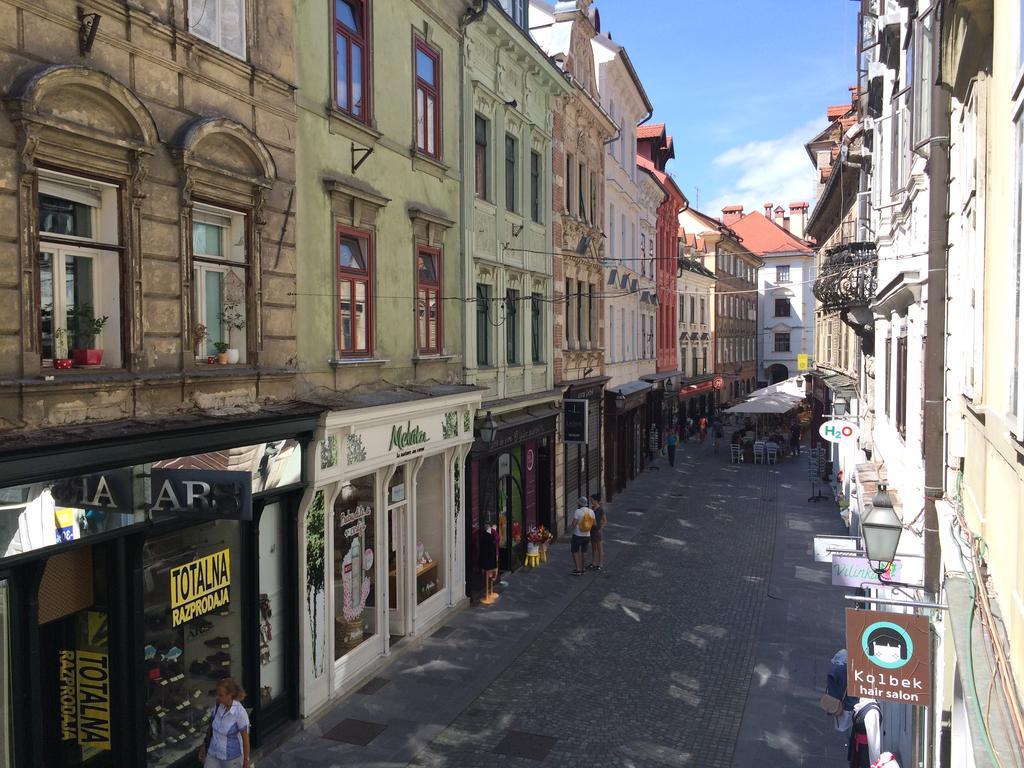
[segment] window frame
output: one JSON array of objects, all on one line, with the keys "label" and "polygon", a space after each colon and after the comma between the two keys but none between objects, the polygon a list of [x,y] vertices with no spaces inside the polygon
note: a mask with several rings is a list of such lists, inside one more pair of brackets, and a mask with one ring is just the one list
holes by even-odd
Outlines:
[{"label": "window frame", "polygon": [[[369,125],[372,121],[372,80],[369,63],[371,56],[370,12],[369,4],[373,0],[340,0],[351,4],[358,25],[362,30],[361,35],[357,35],[339,20],[335,11],[338,0],[331,0],[332,34],[332,87],[333,107],[357,122]],[[352,72],[350,47],[346,63],[348,107],[339,104],[337,63],[339,34],[347,40],[349,46],[355,45],[359,47],[361,54],[360,72],[361,76],[361,110],[358,114],[352,107]]]},{"label": "window frame", "polygon": [[[443,275],[443,252],[441,248],[422,245],[418,245],[415,250],[416,263],[415,268],[416,298],[414,311],[416,326],[417,352],[422,355],[443,355],[443,299],[442,295]],[[426,292],[426,310],[429,310],[430,293],[434,293],[435,315],[433,320],[435,344],[431,347],[426,341],[429,337],[429,327],[431,323],[429,312],[425,310],[424,321],[426,325],[426,340],[423,335],[424,328],[421,327],[420,312],[421,293]],[[422,255],[434,257],[436,278],[433,282],[421,280],[419,260]]]},{"label": "window frame", "polygon": [[494,368],[492,336],[493,322],[491,318],[491,305],[493,301],[493,288],[489,283],[476,282],[476,302],[477,306],[476,319],[476,367],[481,368]]},{"label": "window frame", "polygon": [[778,353],[787,353],[791,352],[792,339],[791,338],[791,333],[787,331],[788,332],[773,332],[773,352]]},{"label": "window frame", "polygon": [[[792,303],[790,298],[786,297],[774,298],[774,317],[787,318],[792,317]],[[785,313],[780,313],[780,304],[784,302]]]},{"label": "window frame", "polygon": [[775,284],[789,284],[791,281],[790,271],[791,265],[778,265],[775,267],[776,273]]},{"label": "window frame", "polygon": [[[442,92],[443,75],[441,52],[420,35],[414,35],[413,64],[413,82],[414,104],[413,117],[416,151],[439,161],[443,158],[443,124],[442,113],[443,109]],[[427,105],[432,98],[434,105],[432,126],[434,133],[435,150],[431,152],[428,147],[420,143],[420,127],[419,120],[421,101],[424,109],[424,140],[428,139],[426,128]],[[431,60],[434,68],[434,83],[430,84],[421,78],[418,66],[420,52]]]},{"label": "window frame", "polygon": [[491,120],[478,112],[474,112],[474,195],[476,199],[491,202],[491,160],[490,156]]},{"label": "window frame", "polygon": [[224,0],[188,0],[186,7],[187,18],[186,27],[189,34],[211,45],[233,57],[246,62],[249,48],[247,39],[248,27],[247,19],[248,5],[248,0],[237,0],[241,6],[239,36],[242,47],[241,52],[233,51],[223,45],[223,32],[222,25],[218,23],[217,30],[218,39],[214,39],[198,32],[192,23],[193,11],[193,4],[197,5],[202,2],[205,13],[206,3],[214,3],[217,8],[217,20],[223,19],[221,7]]},{"label": "window frame", "polygon": [[539,364],[544,362],[543,335],[543,312],[542,307],[543,295],[538,292],[532,292],[530,296],[531,328],[531,362],[534,364]]},{"label": "window frame", "polygon": [[[335,267],[336,336],[337,353],[344,358],[372,358],[375,346],[374,341],[374,288],[375,276],[373,231],[337,224],[335,231],[334,255]],[[348,349],[342,347],[343,338],[341,304],[341,284],[343,280],[351,281],[350,306],[355,306],[355,286],[361,282],[365,284],[366,318],[366,348],[356,348],[354,325],[352,333],[353,341],[352,348]],[[357,270],[341,267],[339,257],[342,238],[362,241],[364,245],[365,270]]]},{"label": "window frame", "polygon": [[543,224],[542,185],[543,169],[542,171],[543,158],[540,152],[535,149],[531,148],[530,153],[530,211],[531,219],[534,223]]},{"label": "window frame", "polygon": [[519,139],[513,134],[506,131],[504,141],[504,164],[505,210],[510,213],[520,213],[519,198],[519,181],[518,177],[519,171]]},{"label": "window frame", "polygon": [[[247,326],[250,316],[250,295],[249,288],[252,279],[250,261],[248,229],[250,217],[244,212],[197,199],[192,203],[190,216],[192,229],[188,240],[193,272],[192,315],[194,323],[201,323],[206,327],[209,338],[208,343],[212,344],[211,323],[205,304],[205,275],[212,272],[227,276],[233,268],[242,271],[245,294],[243,304],[243,313]],[[202,221],[203,217],[228,219],[223,236],[229,248],[237,233],[243,249],[241,260],[229,258],[225,253],[220,256],[195,253],[194,236],[198,213],[198,223],[217,225],[216,223]],[[242,328],[243,344],[233,347],[239,350],[239,363],[250,363],[249,345],[249,334]],[[226,343],[232,332],[225,331],[222,323],[218,339]],[[197,361],[209,357],[211,353],[208,348],[203,353],[194,355]],[[193,353],[197,352],[197,347],[193,347]]]},{"label": "window frame", "polygon": [[518,289],[507,288],[505,298],[505,314],[504,321],[505,325],[506,357],[505,361],[507,366],[522,366],[522,355],[519,322],[519,302],[521,293]]}]

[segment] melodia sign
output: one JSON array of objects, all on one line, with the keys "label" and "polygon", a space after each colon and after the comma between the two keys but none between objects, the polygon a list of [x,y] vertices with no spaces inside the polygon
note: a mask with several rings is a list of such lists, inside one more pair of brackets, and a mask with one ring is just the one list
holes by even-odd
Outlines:
[{"label": "melodia sign", "polygon": [[392,428],[388,450],[401,450],[428,442],[428,435],[418,426],[413,427],[409,421],[405,426],[395,424]]}]

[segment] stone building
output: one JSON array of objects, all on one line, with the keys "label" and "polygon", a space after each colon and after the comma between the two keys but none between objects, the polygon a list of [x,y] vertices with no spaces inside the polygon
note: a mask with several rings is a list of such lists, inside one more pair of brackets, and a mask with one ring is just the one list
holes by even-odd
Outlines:
[{"label": "stone building", "polygon": [[704,265],[708,257],[708,247],[704,239],[679,229],[679,247],[677,289],[679,306],[677,330],[681,377],[679,392],[680,419],[693,418],[696,422],[698,415],[709,412],[715,401],[713,382],[714,366],[715,274]]}]

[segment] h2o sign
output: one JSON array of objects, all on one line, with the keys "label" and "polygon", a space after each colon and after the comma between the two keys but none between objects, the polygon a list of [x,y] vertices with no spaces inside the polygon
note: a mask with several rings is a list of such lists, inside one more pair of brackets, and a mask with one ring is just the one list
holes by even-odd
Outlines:
[{"label": "h2o sign", "polygon": [[842,420],[830,420],[823,423],[819,428],[819,435],[825,440],[832,443],[838,443],[852,440],[856,438],[859,433],[859,427],[854,423]]}]

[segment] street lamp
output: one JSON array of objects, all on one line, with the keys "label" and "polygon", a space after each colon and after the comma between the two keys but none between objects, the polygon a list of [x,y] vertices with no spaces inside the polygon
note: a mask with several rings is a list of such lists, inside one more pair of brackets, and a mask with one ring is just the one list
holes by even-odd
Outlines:
[{"label": "street lamp", "polygon": [[834,415],[841,418],[847,414],[848,402],[843,399],[836,399],[833,404]]},{"label": "street lamp", "polygon": [[615,401],[617,408],[621,410],[624,406],[626,402],[626,398],[620,389],[615,396]]},{"label": "street lamp", "polygon": [[877,574],[885,573],[885,566],[894,561],[903,528],[903,524],[893,507],[886,485],[880,483],[872,501],[871,509],[864,514],[861,520],[861,527],[868,562],[876,561],[883,567],[877,568],[870,566]]},{"label": "street lamp", "polygon": [[495,438],[498,428],[498,426],[494,420],[490,411],[488,411],[485,418],[480,427],[479,432],[480,438],[483,443],[488,445],[492,443]]}]

